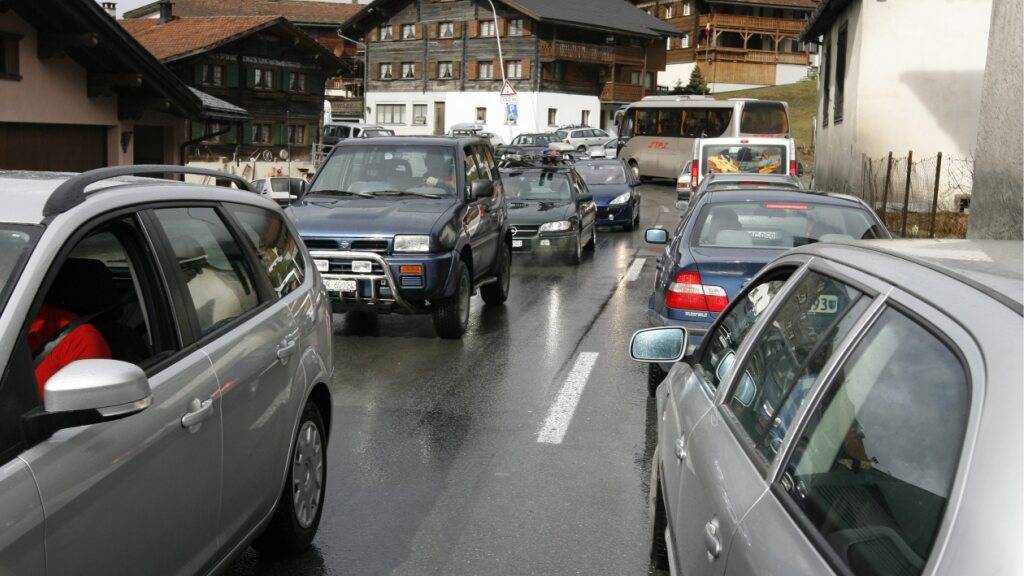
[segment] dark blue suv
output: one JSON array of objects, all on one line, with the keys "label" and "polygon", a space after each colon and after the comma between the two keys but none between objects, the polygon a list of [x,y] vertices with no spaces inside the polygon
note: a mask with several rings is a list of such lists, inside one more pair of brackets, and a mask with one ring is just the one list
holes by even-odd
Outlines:
[{"label": "dark blue suv", "polygon": [[507,299],[510,283],[511,239],[502,183],[490,144],[478,138],[387,137],[342,141],[335,147],[300,200],[287,208],[323,277],[335,313],[362,310],[385,313],[432,314],[436,331],[442,338],[460,338],[468,325],[471,295],[478,290],[486,304],[499,305]]}]

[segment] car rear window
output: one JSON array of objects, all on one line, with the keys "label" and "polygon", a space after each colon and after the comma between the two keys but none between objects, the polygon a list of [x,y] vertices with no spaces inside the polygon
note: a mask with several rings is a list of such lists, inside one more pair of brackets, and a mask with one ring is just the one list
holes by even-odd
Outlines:
[{"label": "car rear window", "polygon": [[740,134],[761,135],[776,135],[789,133],[789,125],[787,111],[781,102],[748,102],[744,104],[741,116],[740,129]]},{"label": "car rear window", "polygon": [[744,202],[707,204],[698,217],[693,244],[704,247],[741,248],[767,248],[784,249],[820,241],[827,241],[880,238],[885,236],[869,213],[863,209],[811,202],[777,201],[750,201]]},{"label": "car rear window", "polygon": [[702,174],[716,173],[786,174],[788,161],[787,147],[783,144],[760,145],[756,144],[734,145],[723,145],[709,144],[702,147],[701,157]]},{"label": "car rear window", "polygon": [[566,173],[559,172],[543,171],[531,171],[519,172],[511,171],[502,173],[502,179],[507,197],[511,200],[525,200],[559,202],[570,201],[572,196],[569,180]]}]

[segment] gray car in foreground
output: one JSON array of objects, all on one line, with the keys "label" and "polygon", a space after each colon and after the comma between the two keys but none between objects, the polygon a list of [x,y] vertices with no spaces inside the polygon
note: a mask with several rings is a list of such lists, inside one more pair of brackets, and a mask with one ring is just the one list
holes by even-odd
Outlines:
[{"label": "gray car in foreground", "polygon": [[[723,313],[693,355],[679,360],[657,391],[658,442],[652,468],[652,557],[657,565],[687,576],[776,574],[789,576],[1022,574],[1024,443],[1022,351],[1022,244],[1018,242],[930,241],[874,241],[848,244],[819,243],[792,250],[763,269]],[[637,332],[630,347],[633,358],[645,361],[678,360],[686,349],[684,328],[666,327]]]},{"label": "gray car in foreground", "polygon": [[323,508],[327,446],[331,415],[332,338],[329,303],[317,271],[293,227],[275,203],[252,192],[122,176],[146,173],[195,173],[233,180],[224,174],[172,166],[132,166],[101,169],[79,175],[0,172],[0,190],[5,202],[0,228],[0,573],[21,575],[204,574],[215,572],[251,541],[262,550],[297,553],[310,545]]}]

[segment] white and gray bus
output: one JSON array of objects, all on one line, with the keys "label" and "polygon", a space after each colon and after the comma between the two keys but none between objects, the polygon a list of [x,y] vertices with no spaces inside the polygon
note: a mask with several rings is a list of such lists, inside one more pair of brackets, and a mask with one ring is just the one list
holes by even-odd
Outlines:
[{"label": "white and gray bus", "polygon": [[618,155],[631,166],[637,176],[677,179],[687,161],[692,160],[694,140],[701,137],[769,136],[776,137],[789,136],[790,130],[788,107],[786,102],[751,99],[716,100],[708,96],[649,96],[628,106],[615,114],[620,136],[626,141]]}]

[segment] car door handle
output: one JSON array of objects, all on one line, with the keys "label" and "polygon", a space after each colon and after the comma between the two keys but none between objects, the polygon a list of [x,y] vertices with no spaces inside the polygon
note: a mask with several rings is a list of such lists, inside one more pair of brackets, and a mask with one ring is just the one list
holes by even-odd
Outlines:
[{"label": "car door handle", "polygon": [[686,443],[685,435],[680,435],[680,437],[676,440],[675,445],[675,454],[678,460],[682,461],[686,459],[688,455]]},{"label": "car door handle", "polygon": [[190,403],[189,408],[189,412],[182,416],[181,421],[182,427],[187,429],[194,430],[194,428],[213,415],[213,399],[208,399],[202,402],[197,398],[193,398]]},{"label": "car door handle", "polygon": [[714,560],[720,556],[722,547],[719,535],[719,522],[717,518],[714,518],[705,525],[704,542],[710,560]]},{"label": "car door handle", "polygon": [[297,337],[296,339],[285,340],[276,350],[276,355],[279,360],[287,360],[295,351],[298,345]]}]

